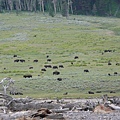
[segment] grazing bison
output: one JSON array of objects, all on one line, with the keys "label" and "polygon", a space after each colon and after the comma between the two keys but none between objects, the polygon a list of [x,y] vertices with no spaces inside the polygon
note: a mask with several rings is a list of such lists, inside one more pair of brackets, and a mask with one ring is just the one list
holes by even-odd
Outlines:
[{"label": "grazing bison", "polygon": [[115,93],[115,91],[110,91],[110,93]]},{"label": "grazing bison", "polygon": [[108,76],[111,76],[110,72],[109,74],[108,72]]},{"label": "grazing bison", "polygon": [[52,61],[50,60],[52,59],[47,59],[48,62]]},{"label": "grazing bison", "polygon": [[53,66],[53,69],[58,69],[58,67],[57,66]]},{"label": "grazing bison", "polygon": [[54,70],[53,75],[59,75],[61,73],[59,71],[55,71]]},{"label": "grazing bison", "polygon": [[57,78],[58,81],[62,81],[62,78]]},{"label": "grazing bison", "polygon": [[33,67],[29,67],[29,69],[33,69]]},{"label": "grazing bison", "polygon": [[46,71],[46,69],[44,68],[42,68],[41,71]]},{"label": "grazing bison", "polygon": [[78,59],[80,57],[76,56],[75,55],[74,59]]},{"label": "grazing bison", "polygon": [[112,50],[104,50],[104,52],[112,52]]},{"label": "grazing bison", "polygon": [[18,60],[21,62],[25,62],[25,60],[23,59]]},{"label": "grazing bison", "polygon": [[119,73],[115,72],[114,71],[114,75],[117,75]]},{"label": "grazing bison", "polygon": [[108,65],[112,65],[109,61],[108,64]]},{"label": "grazing bison", "polygon": [[85,69],[84,72],[89,72],[89,70],[87,69]]},{"label": "grazing bison", "polygon": [[17,57],[17,55],[13,55],[13,57]]},{"label": "grazing bison", "polygon": [[14,62],[19,62],[19,59],[15,59],[17,60],[14,60]]},{"label": "grazing bison", "polygon": [[49,58],[49,55],[45,56],[48,58]]},{"label": "grazing bison", "polygon": [[94,92],[90,91],[88,91],[88,94],[94,94]]},{"label": "grazing bison", "polygon": [[64,66],[63,65],[59,65],[59,68],[64,68]]},{"label": "grazing bison", "polygon": [[50,65],[44,65],[45,68],[52,68],[52,66]]},{"label": "grazing bison", "polygon": [[32,78],[32,75],[30,74],[26,75],[23,75],[24,78]]},{"label": "grazing bison", "polygon": [[36,59],[34,60],[32,61],[34,62],[38,62],[38,60]]}]

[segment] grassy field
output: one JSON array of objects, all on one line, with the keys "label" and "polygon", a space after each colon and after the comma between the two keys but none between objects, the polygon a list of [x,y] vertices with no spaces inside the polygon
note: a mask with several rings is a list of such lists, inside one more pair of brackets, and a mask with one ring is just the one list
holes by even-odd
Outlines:
[{"label": "grassy field", "polygon": [[[24,95],[20,97],[30,96],[37,98],[76,98],[85,98],[101,96],[101,95],[106,94],[113,96],[115,95],[120,96],[120,18],[115,18],[84,16],[70,16],[69,19],[64,18],[59,15],[53,18],[47,15],[43,15],[38,13],[20,13],[18,16],[14,13],[6,13],[4,14],[0,14],[0,77],[1,81],[4,77],[12,77],[15,81],[15,89],[18,91],[23,92]],[[41,71],[43,67],[48,64],[52,66],[56,66],[63,65],[65,68],[59,68],[56,70],[60,72],[60,75],[53,75],[53,72],[57,69],[47,68],[45,72]],[[31,74],[33,78],[22,78],[26,74]],[[24,59],[26,62],[14,62],[15,59]],[[96,94],[92,95],[88,94],[88,91],[92,91]],[[62,81],[58,81],[57,78],[62,78]],[[109,52],[104,52],[104,50],[112,50]],[[73,58],[78,55],[78,60]],[[110,91],[115,91],[115,93],[110,94]],[[50,61],[47,61],[48,58],[45,56],[49,56]],[[103,93],[95,93],[100,90]],[[89,70],[89,72],[84,72],[85,69]],[[0,91],[2,91],[2,87],[0,84]],[[32,62],[37,59],[39,62]],[[107,65],[109,61],[112,65]],[[114,72],[119,73],[114,76]],[[33,69],[29,69],[29,67],[33,67]],[[67,91],[68,95],[64,95]],[[14,57],[15,54],[18,57]],[[118,65],[115,64],[118,63]]]}]

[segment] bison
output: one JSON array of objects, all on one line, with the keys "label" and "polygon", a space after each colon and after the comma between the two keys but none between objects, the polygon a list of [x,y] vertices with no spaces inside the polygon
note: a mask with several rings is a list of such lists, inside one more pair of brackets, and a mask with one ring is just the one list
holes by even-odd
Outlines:
[{"label": "bison", "polygon": [[14,62],[19,62],[19,59],[15,59],[17,60],[14,60]]},{"label": "bison", "polygon": [[54,70],[53,75],[59,75],[61,73],[59,71],[55,71]]},{"label": "bison", "polygon": [[57,78],[58,81],[62,81],[62,78]]},{"label": "bison", "polygon": [[59,65],[59,68],[64,68],[64,66],[63,65]]},{"label": "bison", "polygon": [[13,55],[13,57],[17,57],[17,55]]},{"label": "bison", "polygon": [[78,59],[80,57],[76,56],[75,55],[74,59]]},{"label": "bison", "polygon": [[18,60],[21,62],[25,62],[25,60],[23,59]]},{"label": "bison", "polygon": [[119,73],[115,72],[114,71],[114,75],[117,75]]},{"label": "bison", "polygon": [[32,61],[34,62],[38,62],[38,60],[36,59],[34,60]]},{"label": "bison", "polygon": [[29,67],[29,69],[33,69],[33,67]]},{"label": "bison", "polygon": [[52,61],[50,60],[52,59],[47,59],[48,62]]},{"label": "bison", "polygon": [[94,94],[94,92],[90,91],[88,91],[88,94]]},{"label": "bison", "polygon": [[89,70],[87,69],[85,69],[84,72],[89,72]]},{"label": "bison", "polygon": [[46,71],[46,69],[44,68],[42,68],[41,71]]},{"label": "bison", "polygon": [[108,64],[108,65],[112,65],[109,61]]},{"label": "bison", "polygon": [[50,65],[44,65],[45,68],[52,68],[52,66]]},{"label": "bison", "polygon": [[53,66],[53,69],[58,69],[58,67],[57,66]]},{"label": "bison", "polygon": [[32,75],[30,74],[26,74],[28,75],[23,75],[24,78],[32,78]]}]

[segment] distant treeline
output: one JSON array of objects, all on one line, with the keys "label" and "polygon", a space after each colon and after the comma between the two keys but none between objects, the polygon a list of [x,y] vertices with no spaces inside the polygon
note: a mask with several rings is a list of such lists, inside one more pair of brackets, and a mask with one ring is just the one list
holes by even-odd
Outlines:
[{"label": "distant treeline", "polygon": [[16,10],[18,14],[21,11],[35,11],[35,12],[39,11],[44,13],[47,12],[49,13],[49,15],[54,17],[57,14],[55,13],[60,13],[64,16],[68,17],[70,15],[68,14],[83,15],[88,15],[105,16],[109,16],[120,17],[120,0],[0,0],[0,12],[12,11]]}]

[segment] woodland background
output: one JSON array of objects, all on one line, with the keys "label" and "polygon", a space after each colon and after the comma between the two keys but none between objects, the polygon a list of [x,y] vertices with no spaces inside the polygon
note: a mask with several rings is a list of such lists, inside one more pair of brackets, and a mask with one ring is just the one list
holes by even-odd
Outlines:
[{"label": "woodland background", "polygon": [[120,0],[0,0],[0,12],[3,13],[7,11],[9,12],[12,11],[16,11],[16,12],[18,15],[20,11],[27,11],[38,12],[49,13],[50,16],[54,17],[57,13],[61,13],[63,17],[64,16],[67,17],[70,15],[68,14],[81,15],[86,15],[103,16],[107,16],[120,17]]}]

